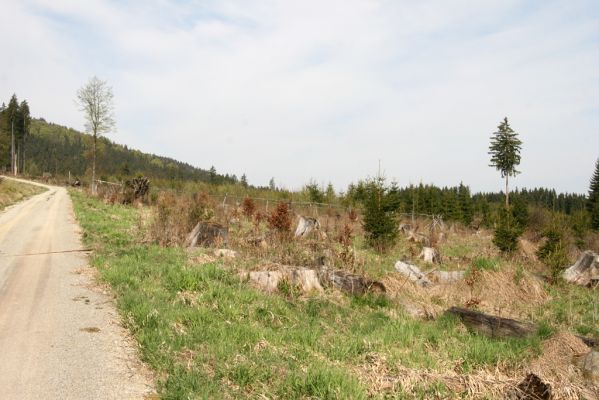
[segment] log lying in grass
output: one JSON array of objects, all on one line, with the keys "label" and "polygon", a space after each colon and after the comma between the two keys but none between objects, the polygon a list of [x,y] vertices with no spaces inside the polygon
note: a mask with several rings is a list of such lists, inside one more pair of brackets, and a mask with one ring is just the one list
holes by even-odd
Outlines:
[{"label": "log lying in grass", "polygon": [[592,287],[599,287],[599,255],[591,251],[585,251],[578,259],[575,264],[568,268],[563,273],[563,278],[567,281],[581,286]]},{"label": "log lying in grass", "polygon": [[403,275],[411,281],[416,283],[421,286],[425,287],[433,285],[432,283],[426,276],[418,267],[408,263],[401,261],[397,261],[394,267],[396,271]]},{"label": "log lying in grass", "polygon": [[197,245],[206,246],[221,244],[226,246],[228,241],[228,228],[225,227],[217,223],[212,222],[200,221],[190,233],[186,239],[185,244],[186,247],[193,247]]},{"label": "log lying in grass", "polygon": [[359,275],[354,274],[339,270],[333,270],[326,267],[321,267],[317,272],[321,284],[326,287],[329,286],[334,286],[346,293],[354,295],[361,295],[371,292],[382,293],[386,292],[386,288],[381,282],[370,280]]},{"label": "log lying in grass", "polygon": [[[417,266],[401,261],[397,261],[395,265],[395,270],[413,282],[423,287],[433,286],[434,282],[445,284],[454,283],[462,279],[465,275],[465,271],[450,271],[434,270],[427,272],[422,272]],[[428,276],[432,277],[431,281]]]},{"label": "log lying in grass", "polygon": [[518,337],[525,337],[530,335],[537,331],[537,326],[531,323],[523,322],[507,318],[497,317],[473,310],[457,307],[451,307],[446,313],[458,316],[461,320],[469,329],[495,338]]},{"label": "log lying in grass", "polygon": [[253,284],[268,292],[272,292],[276,291],[280,283],[285,280],[292,285],[298,287],[304,292],[308,292],[313,290],[320,291],[327,287],[335,287],[346,293],[354,295],[360,295],[372,292],[384,293],[386,290],[383,284],[377,281],[367,279],[361,276],[338,270],[333,270],[326,267],[315,269],[300,267],[284,266],[280,265],[276,271],[253,271],[248,273],[247,277]]},{"label": "log lying in grass", "polygon": [[436,281],[447,284],[450,283],[454,283],[464,278],[465,274],[465,271],[450,271],[434,270],[429,273],[433,278]]}]

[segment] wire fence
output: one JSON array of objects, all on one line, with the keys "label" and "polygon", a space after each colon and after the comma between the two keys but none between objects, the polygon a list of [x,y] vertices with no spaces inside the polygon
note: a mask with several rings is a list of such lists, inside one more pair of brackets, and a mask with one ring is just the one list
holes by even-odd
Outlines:
[{"label": "wire fence", "polygon": [[[230,194],[209,194],[205,194],[218,206],[226,213],[236,211],[240,211],[243,205],[243,201],[248,198],[254,203],[255,210],[267,215],[271,213],[274,208],[283,203],[288,205],[293,212],[299,215],[307,216],[318,218],[325,215],[329,217],[339,217],[343,214],[349,213],[354,207],[336,203],[326,203],[303,201],[296,201],[292,199],[272,199],[261,197],[232,195]],[[399,218],[408,218],[413,221],[417,218],[430,220],[437,224],[443,224],[443,215],[437,214],[413,213],[398,213]],[[96,180],[99,189],[103,186],[110,192],[122,190],[124,184],[100,180]],[[190,192],[178,189],[164,189],[165,192],[169,192],[181,196],[187,195],[188,196],[193,195]]]}]

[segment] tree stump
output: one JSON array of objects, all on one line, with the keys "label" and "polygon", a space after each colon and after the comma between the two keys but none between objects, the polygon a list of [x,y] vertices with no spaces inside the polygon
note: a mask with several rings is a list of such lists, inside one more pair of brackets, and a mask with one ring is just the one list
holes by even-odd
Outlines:
[{"label": "tree stump", "polygon": [[519,321],[507,318],[497,317],[473,310],[457,307],[451,307],[446,313],[458,316],[461,320],[470,330],[478,332],[494,338],[520,337],[526,337],[537,331],[537,327],[535,324]]},{"label": "tree stump", "polygon": [[320,224],[318,220],[314,218],[309,217],[299,216],[299,220],[294,236],[297,237],[304,237],[308,235],[313,231],[320,229]]},{"label": "tree stump", "polygon": [[200,221],[190,233],[186,239],[185,244],[186,247],[195,247],[196,245],[209,246],[220,244],[226,246],[228,242],[228,228],[225,227],[217,223],[212,222]]},{"label": "tree stump", "polygon": [[339,270],[332,270],[326,267],[322,267],[317,271],[320,282],[324,287],[333,286],[348,294],[357,295],[362,295],[371,292],[386,293],[386,288],[381,282],[370,280],[358,275]]},{"label": "tree stump", "polygon": [[599,255],[591,251],[587,250],[579,257],[575,264],[568,268],[563,273],[563,278],[567,281],[581,286],[592,287],[596,287],[599,280]]},{"label": "tree stump", "polygon": [[426,263],[440,263],[440,256],[437,250],[431,247],[423,247],[422,251],[421,252],[418,256],[418,257],[423,259]]}]

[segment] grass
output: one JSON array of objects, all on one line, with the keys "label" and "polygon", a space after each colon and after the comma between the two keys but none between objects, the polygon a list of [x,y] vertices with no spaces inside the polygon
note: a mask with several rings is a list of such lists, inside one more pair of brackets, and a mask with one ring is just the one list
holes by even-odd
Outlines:
[{"label": "grass", "polygon": [[0,176],[0,211],[11,205],[47,190],[38,186],[37,186],[2,178]]},{"label": "grass", "polygon": [[256,290],[240,278],[232,266],[218,262],[201,265],[189,263],[185,250],[177,247],[164,248],[140,241],[139,210],[121,205],[107,205],[80,192],[72,191],[76,215],[83,229],[85,243],[95,249],[90,263],[99,270],[100,279],[110,284],[117,298],[117,306],[126,325],[139,343],[142,357],[157,373],[159,395],[165,399],[200,398],[321,398],[326,399],[383,397],[387,395],[399,398],[426,398],[432,393],[446,393],[442,383],[407,392],[399,385],[387,393],[373,393],[367,382],[369,377],[359,367],[368,365],[373,357],[383,358],[388,371],[397,371],[398,367],[467,373],[497,366],[515,368],[540,351],[541,335],[526,339],[497,340],[465,331],[459,322],[450,316],[444,316],[432,321],[419,321],[406,316],[400,307],[387,298],[374,296],[350,297],[332,295],[300,295],[293,286],[281,283],[281,294],[269,295]]}]

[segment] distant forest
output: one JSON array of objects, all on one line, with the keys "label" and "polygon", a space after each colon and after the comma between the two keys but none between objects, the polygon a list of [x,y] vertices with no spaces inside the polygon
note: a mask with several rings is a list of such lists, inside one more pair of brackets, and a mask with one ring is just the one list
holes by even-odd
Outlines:
[{"label": "distant forest", "polygon": [[[181,187],[181,183],[188,182],[203,183],[195,189],[209,190],[239,195],[243,193],[284,200],[291,197],[319,203],[342,203],[348,206],[357,205],[364,190],[364,183],[351,184],[344,193],[336,193],[331,185],[324,189],[311,181],[297,194],[276,188],[273,179],[268,187],[250,187],[244,174],[239,180],[235,175],[217,173],[215,169],[206,170],[166,157],[145,153],[113,142],[103,136],[99,141],[98,172],[99,179],[121,181],[136,175],[144,175],[155,181],[161,182],[164,187]],[[0,171],[10,171],[11,147],[11,128],[15,129],[19,158],[19,170],[26,175],[37,176],[48,174],[58,177],[72,176],[84,179],[89,176],[92,136],[63,126],[47,122],[43,119],[30,119],[27,101],[18,102],[16,96],[12,96],[8,107],[4,103],[0,108]],[[471,194],[470,188],[463,184],[453,187],[440,187],[420,184],[403,187],[393,184],[391,190],[395,209],[402,213],[440,214],[450,219],[469,223],[474,215],[485,215],[490,205],[502,203],[504,197],[503,192]],[[515,202],[569,214],[585,209],[586,196],[580,194],[558,193],[552,189],[536,188],[516,190],[513,194]]]},{"label": "distant forest", "polygon": [[[30,119],[26,100],[19,103],[14,95],[7,107],[4,103],[0,108],[0,171],[10,171],[11,161],[11,131],[15,131],[16,141],[19,155],[18,159],[19,171],[25,175],[38,176],[45,174],[63,177],[69,174],[83,178],[87,175],[91,157],[91,136],[63,126],[47,122],[43,119]],[[113,142],[107,138],[99,138],[98,176],[106,180],[113,179],[119,180],[140,174],[156,179],[206,182],[215,184],[236,183],[237,177],[217,173],[215,169],[206,170],[166,157],[141,152]],[[19,111],[26,108],[27,116]]]}]

